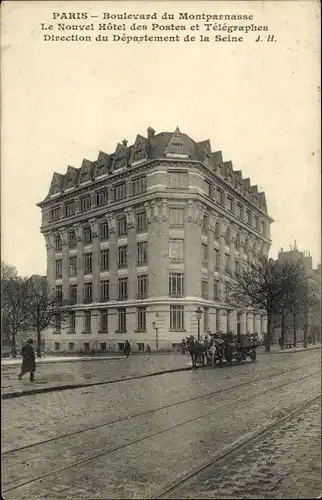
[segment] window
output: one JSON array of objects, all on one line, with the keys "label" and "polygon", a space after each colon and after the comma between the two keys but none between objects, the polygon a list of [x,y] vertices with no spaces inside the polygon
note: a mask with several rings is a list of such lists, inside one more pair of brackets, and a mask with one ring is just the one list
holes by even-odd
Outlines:
[{"label": "window", "polygon": [[69,331],[71,332],[75,332],[76,320],[75,313],[76,312],[73,311],[69,312]]},{"label": "window", "polygon": [[61,209],[60,207],[56,207],[50,211],[50,221],[56,221],[60,219],[61,213]]},{"label": "window", "polygon": [[208,299],[208,281],[204,280],[202,280],[201,283],[201,292],[202,298]]},{"label": "window", "polygon": [[137,265],[142,265],[147,264],[148,260],[148,242],[142,242],[137,244]]},{"label": "window", "polygon": [[118,268],[126,268],[127,266],[127,246],[122,246],[118,248]]},{"label": "window", "polygon": [[225,289],[224,287],[225,293],[225,301],[228,301],[229,297],[229,284],[227,281],[225,284]]},{"label": "window", "polygon": [[144,343],[137,343],[139,353],[140,352],[144,352],[144,345],[145,347]]},{"label": "window", "polygon": [[217,242],[220,238],[220,224],[217,222],[215,225],[215,240],[217,240]]},{"label": "window", "polygon": [[136,229],[137,233],[141,233],[147,231],[148,227],[147,220],[146,212],[144,211],[145,212],[140,212],[136,214]]},{"label": "window", "polygon": [[183,189],[187,189],[188,187],[188,174],[185,172],[169,172],[169,186],[170,188]]},{"label": "window", "polygon": [[138,275],[137,278],[137,298],[140,299],[146,298],[148,295],[148,275]]},{"label": "window", "polygon": [[101,342],[100,345],[100,351],[102,352],[106,352],[107,348],[106,342]]},{"label": "window", "polygon": [[219,269],[220,265],[220,257],[219,250],[215,249],[214,249],[214,263],[215,269]]},{"label": "window", "polygon": [[202,263],[205,264],[208,262],[208,246],[206,245],[201,245],[202,251]]},{"label": "window", "polygon": [[231,233],[229,228],[227,228],[225,235],[225,242],[228,246],[230,242]]},{"label": "window", "polygon": [[60,334],[61,332],[61,316],[60,314],[56,314],[55,317],[55,333],[56,333]]},{"label": "window", "polygon": [[254,219],[255,219],[255,227],[258,231],[259,229],[259,219],[256,215]]},{"label": "window", "polygon": [[109,282],[108,280],[104,280],[100,282],[100,299],[102,302],[106,302],[109,301]]},{"label": "window", "polygon": [[67,217],[71,216],[75,214],[75,202],[73,201],[66,203],[64,207],[64,213],[65,217]]},{"label": "window", "polygon": [[126,220],[125,216],[124,216],[117,219],[117,232],[119,237],[127,234],[127,227]]},{"label": "window", "polygon": [[85,353],[89,353],[90,349],[90,343],[86,342],[84,344],[84,351]]},{"label": "window", "polygon": [[73,187],[74,182],[73,177],[70,173],[69,177],[67,177],[66,182],[66,189]]},{"label": "window", "polygon": [[204,320],[204,330],[205,332],[209,331],[209,308],[205,307],[204,310],[204,316],[203,314]]},{"label": "window", "polygon": [[108,309],[104,309],[100,311],[100,331],[104,332],[108,332]]},{"label": "window", "polygon": [[91,311],[85,311],[84,314],[84,331],[87,332],[91,332]]},{"label": "window", "polygon": [[68,350],[70,351],[74,351],[75,346],[74,342],[69,342],[68,345]]},{"label": "window", "polygon": [[58,233],[55,237],[55,251],[57,252],[61,252],[62,250],[62,242],[61,237]]},{"label": "window", "polygon": [[101,241],[105,241],[108,240],[109,236],[108,225],[108,223],[104,221],[105,222],[100,223],[99,230],[100,235],[100,239]]},{"label": "window", "polygon": [[227,203],[228,209],[229,211],[234,212],[234,210],[233,199],[229,197],[228,198]]},{"label": "window", "polygon": [[146,307],[141,307],[137,308],[137,330],[142,331],[146,331]]},{"label": "window", "polygon": [[221,323],[220,310],[216,310],[216,333],[222,332],[221,331]]},{"label": "window", "polygon": [[89,196],[87,196],[80,199],[80,208],[81,212],[83,212],[89,210],[91,207],[91,197]]},{"label": "window", "polygon": [[108,195],[107,188],[96,193],[96,202],[97,206],[101,206],[106,204],[108,201]]},{"label": "window", "polygon": [[56,351],[60,351],[60,342],[55,342],[54,345],[54,350]]},{"label": "window", "polygon": [[62,260],[56,260],[55,263],[55,275],[56,279],[62,278]]},{"label": "window", "polygon": [[240,271],[240,265],[238,260],[235,260],[235,274],[236,274],[238,275]]},{"label": "window", "polygon": [[237,313],[237,335],[240,335],[241,333],[241,313]]},{"label": "window", "polygon": [[184,331],[184,306],[170,306],[170,330],[175,331]]},{"label": "window", "polygon": [[69,258],[69,275],[72,276],[76,276],[77,274],[77,257],[75,256],[73,256]]},{"label": "window", "polygon": [[236,213],[237,217],[238,217],[242,219],[242,206],[239,204],[237,204],[237,215]]},{"label": "window", "polygon": [[108,249],[106,250],[101,250],[100,253],[100,270],[101,272],[108,271],[109,267],[109,251]]},{"label": "window", "polygon": [[239,250],[240,248],[240,235],[238,232],[236,236],[235,246],[236,250]]},{"label": "window", "polygon": [[219,282],[216,280],[214,280],[214,299],[219,299]]},{"label": "window", "polygon": [[209,222],[209,217],[206,215],[204,215],[202,225],[202,231],[204,234],[208,234]]},{"label": "window", "polygon": [[170,225],[172,226],[179,227],[183,227],[184,225],[184,209],[182,208],[170,208],[169,212],[170,220]]},{"label": "window", "polygon": [[118,331],[121,332],[126,332],[126,308],[119,308],[118,311]]},{"label": "window", "polygon": [[91,244],[92,242],[92,233],[91,228],[90,226],[86,226],[85,228],[84,226],[84,243],[87,244]]},{"label": "window", "polygon": [[118,343],[119,352],[123,352],[124,350],[125,344],[123,343]]},{"label": "window", "polygon": [[146,190],[146,178],[147,177],[143,176],[132,180],[132,195],[134,195],[134,196],[145,192]]},{"label": "window", "polygon": [[70,305],[76,304],[77,302],[77,285],[75,284],[71,285],[69,285],[68,294],[68,301]]},{"label": "window", "polygon": [[262,222],[262,231],[265,236],[267,233],[267,227],[265,223],[266,222]]},{"label": "window", "polygon": [[113,190],[114,194],[114,200],[116,201],[122,199],[124,199],[126,196],[126,184],[124,183],[120,183],[122,184],[115,185]]},{"label": "window", "polygon": [[169,278],[169,296],[174,297],[183,297],[184,295],[184,274],[180,273],[170,273]]},{"label": "window", "polygon": [[230,256],[227,254],[224,255],[225,263],[225,269],[226,273],[230,273]]},{"label": "window", "polygon": [[252,225],[252,216],[251,212],[247,211],[247,223],[250,225]]},{"label": "window", "polygon": [[219,204],[224,205],[224,193],[220,190],[218,188],[217,193],[217,197],[218,203],[221,203]]},{"label": "window", "polygon": [[58,303],[61,303],[63,299],[62,285],[57,285],[55,288],[56,295],[56,299]]},{"label": "window", "polygon": [[91,274],[92,272],[92,253],[88,253],[84,255],[84,274]]},{"label": "window", "polygon": [[68,244],[69,248],[75,248],[76,246],[76,234],[74,230],[70,230],[69,232],[68,230]]},{"label": "window", "polygon": [[184,240],[176,239],[174,240],[170,240],[169,243],[169,256],[170,260],[175,261],[183,261],[184,259]]},{"label": "window", "polygon": [[210,197],[212,193],[211,185],[210,182],[209,182],[205,180],[204,183],[204,190],[206,194],[206,195]]},{"label": "window", "polygon": [[85,283],[84,286],[84,303],[91,303],[92,301],[92,284],[91,282],[89,283]]},{"label": "window", "polygon": [[118,281],[118,300],[126,300],[128,297],[128,278],[119,278]]}]

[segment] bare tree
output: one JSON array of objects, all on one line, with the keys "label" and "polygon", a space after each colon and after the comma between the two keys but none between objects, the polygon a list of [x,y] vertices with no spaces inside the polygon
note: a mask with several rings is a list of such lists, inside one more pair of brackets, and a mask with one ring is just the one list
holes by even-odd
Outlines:
[{"label": "bare tree", "polygon": [[18,277],[17,269],[13,266],[9,265],[2,261],[1,264],[1,293],[4,294],[6,290],[7,287],[12,280]]},{"label": "bare tree", "polygon": [[250,263],[236,275],[230,286],[229,301],[232,306],[240,310],[258,309],[265,310],[267,314],[267,332],[265,332],[265,350],[269,352],[272,339],[272,324],[273,316],[280,313],[285,297],[298,278],[298,272],[292,263],[282,263],[266,257],[262,255],[258,255],[254,261]]},{"label": "bare tree", "polygon": [[45,277],[39,276],[34,276],[28,279],[29,285],[29,297],[28,302],[30,323],[31,327],[35,329],[37,334],[37,357],[41,357],[41,338],[42,332],[48,328],[54,327],[59,329],[65,322],[67,318],[67,314],[66,303],[62,301],[62,297],[56,295],[55,289],[50,285]]},{"label": "bare tree", "polygon": [[29,280],[25,278],[15,277],[10,277],[6,282],[2,295],[1,305],[2,321],[2,327],[6,329],[10,334],[12,346],[12,356],[16,358],[16,337],[18,333],[29,329],[30,325],[30,316],[28,308],[29,290]]}]

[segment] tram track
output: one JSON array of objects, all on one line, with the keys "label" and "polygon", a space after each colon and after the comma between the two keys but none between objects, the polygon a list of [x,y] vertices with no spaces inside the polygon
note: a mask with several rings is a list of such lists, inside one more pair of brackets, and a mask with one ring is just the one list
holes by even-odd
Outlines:
[{"label": "tram track", "polygon": [[[160,490],[157,494],[153,496],[153,500],[174,498],[171,495],[179,491],[181,487],[197,476],[198,474],[215,465],[227,461],[237,455],[249,447],[250,447],[301,413],[320,399],[322,394],[318,393],[300,404],[286,415],[280,418],[275,422],[256,432],[249,434],[241,440],[238,440],[226,447],[220,452],[185,476],[179,477],[170,484]],[[146,500],[152,496],[145,496]]]},{"label": "tram track", "polygon": [[[235,398],[231,401],[222,404],[217,408],[197,416],[193,418],[189,418],[175,425],[171,425],[156,432],[152,432],[144,436],[111,448],[107,450],[106,449],[86,457],[80,460],[77,460],[64,466],[29,479],[14,485],[15,486],[4,487],[4,493],[13,491],[17,489],[47,478],[56,474],[59,474],[67,470],[90,462],[95,459],[99,458],[124,449],[178,428],[188,424],[205,418],[210,416],[219,410],[225,410],[238,404],[252,400],[268,393],[290,385],[295,384],[308,378],[320,373],[320,369],[315,371],[297,379],[290,380],[259,391],[256,393],[252,392],[241,398]],[[172,485],[159,494],[157,498],[167,492],[170,488],[171,490],[179,484],[181,484],[188,479],[219,458],[215,458],[191,474],[187,477],[183,478],[176,482],[175,486]],[[35,443],[22,448],[27,449],[31,447],[40,446],[48,442],[63,438],[60,436],[44,442]],[[177,402],[160,408],[162,409],[184,403],[182,402]],[[16,452],[21,451],[21,447],[6,453],[7,456]],[[250,384],[247,382],[230,388],[230,390],[237,389],[242,385]],[[206,397],[224,391],[220,390],[200,397]],[[160,409],[155,409],[137,416],[146,415],[155,411]],[[260,431],[253,439],[257,436],[261,436],[264,431]],[[187,402],[199,398],[197,397],[185,401]],[[71,433],[63,437],[68,437],[76,433]],[[116,422],[121,422],[128,419],[124,418]],[[277,425],[275,422],[270,428]],[[103,425],[112,425],[112,423],[108,423]],[[319,382],[316,387],[320,387]],[[235,445],[234,450],[238,448]],[[318,397],[315,395],[314,400]],[[295,371],[296,369],[287,371]],[[274,378],[273,374],[270,378]],[[135,419],[135,416],[130,417]],[[308,404],[306,400],[305,404]]]},{"label": "tram track", "polygon": [[[124,417],[81,429],[79,430],[63,434],[40,441],[12,449],[1,452],[1,456],[6,456],[10,454],[28,449],[51,442],[70,437],[101,428],[105,426],[113,425],[121,422],[148,415],[158,411],[160,411],[191,402],[200,399],[202,399],[219,394],[226,393],[256,383],[256,381],[246,381],[224,389],[220,389],[179,401],[174,402],[169,404],[157,407],[143,412],[135,413],[132,415]],[[286,370],[266,376],[266,380],[271,379],[282,375],[286,373],[288,374],[304,368],[304,366],[300,366],[289,370]],[[321,370],[318,370],[310,374],[308,374],[306,378],[319,372]]]}]

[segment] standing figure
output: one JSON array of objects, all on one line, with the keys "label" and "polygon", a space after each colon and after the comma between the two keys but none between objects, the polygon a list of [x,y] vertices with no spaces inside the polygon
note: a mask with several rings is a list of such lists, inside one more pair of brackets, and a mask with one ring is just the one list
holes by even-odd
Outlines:
[{"label": "standing figure", "polygon": [[186,342],[184,338],[183,337],[181,344],[181,353],[184,354],[185,354],[186,350]]},{"label": "standing figure", "polygon": [[32,346],[33,342],[33,339],[28,339],[26,344],[22,347],[21,356],[22,354],[22,364],[21,371],[18,377],[20,381],[24,374],[25,374],[29,372],[30,374],[30,381],[33,382],[34,380],[34,373],[36,370],[36,366],[35,355],[34,350]]},{"label": "standing figure", "polygon": [[128,358],[131,351],[131,346],[128,340],[126,340],[124,348],[124,353],[126,357],[127,358]]},{"label": "standing figure", "polygon": [[147,353],[150,354],[151,354],[151,348],[149,344],[147,344]]}]

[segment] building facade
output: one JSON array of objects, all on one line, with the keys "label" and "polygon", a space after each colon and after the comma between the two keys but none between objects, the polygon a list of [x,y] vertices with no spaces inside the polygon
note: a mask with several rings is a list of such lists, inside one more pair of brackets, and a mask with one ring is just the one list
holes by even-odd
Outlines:
[{"label": "building facade", "polygon": [[152,350],[177,349],[183,336],[197,335],[198,323],[196,308],[201,307],[202,318],[199,324],[202,336],[206,331],[262,334],[266,332],[266,315],[255,310],[241,313],[231,310],[226,302],[227,284],[238,270],[257,253],[268,255],[270,244],[270,225],[272,221],[267,212],[265,194],[250,184],[249,178],[243,179],[241,171],[233,170],[231,161],[223,161],[222,152],[212,152],[209,140],[196,142],[178,129],[173,133],[158,133],[149,127],[146,138],[138,134],[133,145],[129,147],[125,139],[112,155],[100,152],[96,161],[83,160],[81,168],[68,167],[65,175],[54,173],[48,197],[37,205],[42,209],[42,223],[41,230],[45,237],[47,252],[47,276],[50,283],[55,286],[57,295],[69,301],[70,307],[68,326],[46,333],[46,351],[122,350],[126,338],[136,350],[145,350],[148,343]]},{"label": "building facade", "polygon": [[[298,301],[293,308],[286,309],[284,319],[285,343],[289,345],[294,344],[294,336],[296,336],[296,341],[303,342],[305,330],[307,329],[307,336],[309,341],[321,341],[321,317],[320,313],[321,293],[321,267],[319,264],[315,270],[313,267],[312,258],[308,252],[300,251],[296,246],[296,241],[294,247],[287,251],[281,249],[278,255],[278,261],[283,263],[287,262],[300,263],[303,273],[301,286],[298,291]],[[275,315],[273,321],[274,341],[277,342],[281,336],[282,327],[281,324],[281,315]]]}]

